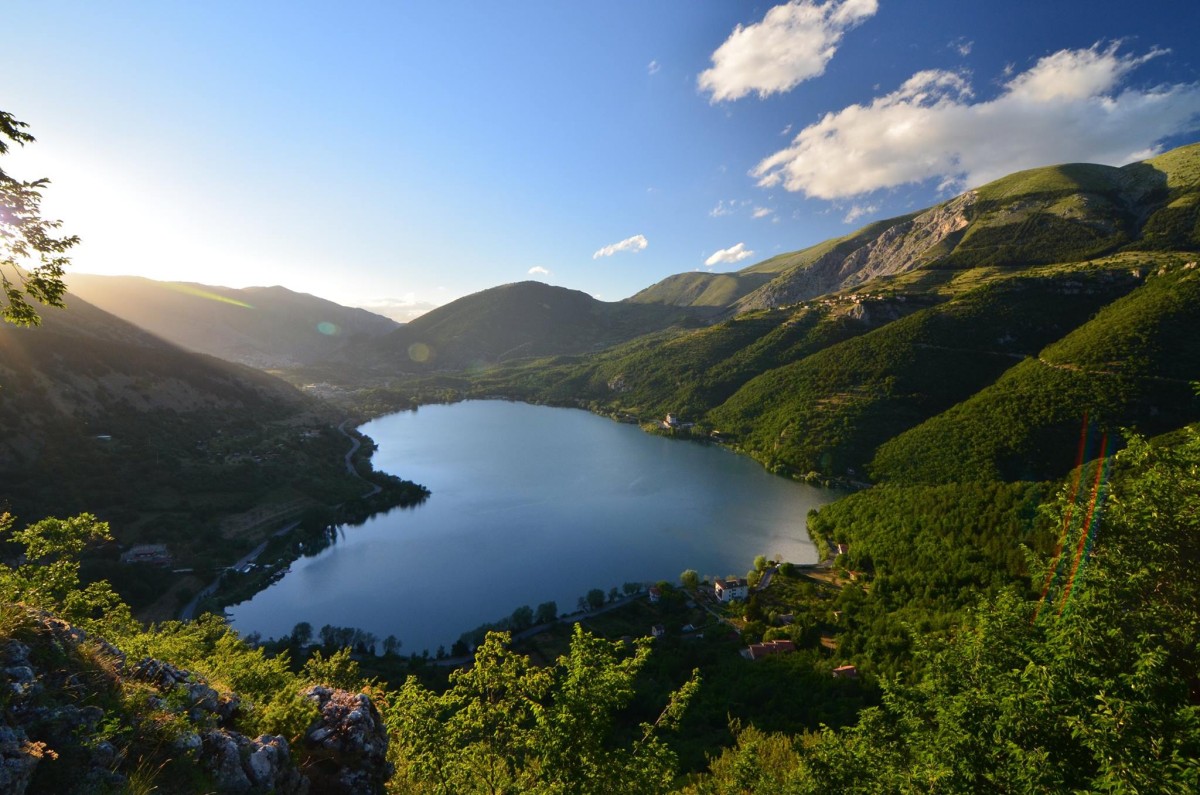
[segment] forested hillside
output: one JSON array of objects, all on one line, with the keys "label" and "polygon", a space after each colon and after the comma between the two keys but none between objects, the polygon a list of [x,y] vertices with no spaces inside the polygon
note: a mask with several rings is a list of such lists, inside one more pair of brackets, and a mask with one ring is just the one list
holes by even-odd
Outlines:
[{"label": "forested hillside", "polygon": [[[788,734],[735,725],[736,745],[712,757],[709,770],[685,775],[671,741],[675,729],[687,731],[692,705],[711,684],[693,676],[661,698],[631,706],[636,692],[661,691],[648,642],[609,642],[576,629],[569,652],[552,665],[539,668],[494,634],[477,650],[473,666],[454,672],[442,693],[411,678],[401,686],[366,680],[349,653],[312,654],[303,666],[286,651],[271,657],[245,644],[218,619],[141,629],[103,584],[81,588],[75,556],[107,530],[90,517],[40,522],[13,535],[27,549],[27,564],[0,567],[0,651],[7,665],[1,708],[8,741],[38,751],[8,755],[0,771],[6,784],[34,794],[87,786],[92,791],[274,791],[477,793],[502,791],[608,793],[631,787],[640,792],[726,793],[921,792],[1193,791],[1200,771],[1200,734],[1194,700],[1200,608],[1196,561],[1200,539],[1200,437],[1195,428],[1155,447],[1142,441],[1084,473],[1095,489],[1070,488],[1041,509],[1057,540],[1033,565],[1039,590],[992,575],[993,588],[970,608],[954,634],[917,633],[906,677],[881,679],[882,704],[864,709],[852,726]],[[909,553],[883,541],[907,523],[847,502],[831,520],[874,561],[876,578],[858,599],[887,611],[888,595],[914,587],[881,561],[922,570],[943,565],[935,547]],[[1032,491],[980,492],[981,526],[1032,506]],[[874,504],[883,511],[947,505],[943,486]],[[941,530],[953,546],[970,543],[977,530],[955,531],[952,512]],[[946,571],[951,580],[980,565],[967,556]],[[984,546],[984,556],[1005,567],[1013,557]],[[813,711],[819,705],[779,701],[776,709]],[[835,689],[797,695],[808,702],[833,697]],[[1085,521],[1073,516],[1091,501]]]},{"label": "forested hillside", "polygon": [[[1200,188],[1200,146],[1193,145],[1121,169],[1077,164],[1020,172],[930,209],[740,271],[736,278],[773,273],[772,281],[750,292],[729,291],[725,319],[700,329],[666,329],[587,356],[515,362],[461,379],[452,373],[404,386],[408,392],[448,395],[497,394],[582,405],[647,421],[671,412],[694,424],[693,435],[714,433],[775,470],[799,476],[946,482],[963,479],[1042,479],[1061,476],[1071,464],[1071,436],[1085,413],[1114,434],[1123,426],[1158,434],[1200,418],[1200,407],[1186,384],[1196,378],[1198,346],[1187,330],[1196,322],[1200,231],[1195,214]],[[634,296],[637,303],[687,304],[671,287],[678,279]]]},{"label": "forested hillside", "polygon": [[235,532],[233,517],[267,506],[333,504],[362,493],[364,485],[346,473],[342,458],[350,442],[335,429],[341,418],[284,382],[255,370],[179,349],[68,294],[69,310],[45,310],[40,328],[0,325],[0,477],[4,480],[3,509],[24,519],[88,510],[115,524],[122,542],[168,542],[176,560],[189,563],[231,562],[229,552],[254,546],[254,535]]}]

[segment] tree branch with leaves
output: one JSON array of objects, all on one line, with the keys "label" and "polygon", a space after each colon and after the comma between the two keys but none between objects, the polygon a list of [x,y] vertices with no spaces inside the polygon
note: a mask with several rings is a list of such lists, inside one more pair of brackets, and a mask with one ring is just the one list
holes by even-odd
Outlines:
[{"label": "tree branch with leaves", "polygon": [[[6,322],[24,326],[40,325],[41,319],[35,304],[62,308],[66,286],[62,277],[70,261],[66,252],[80,241],[76,235],[60,236],[61,221],[43,219],[40,208],[42,192],[50,183],[46,178],[27,181],[17,180],[0,167],[0,294],[0,317]],[[0,155],[7,154],[12,143],[22,146],[35,140],[26,130],[28,125],[16,119],[9,113],[0,110]]]}]

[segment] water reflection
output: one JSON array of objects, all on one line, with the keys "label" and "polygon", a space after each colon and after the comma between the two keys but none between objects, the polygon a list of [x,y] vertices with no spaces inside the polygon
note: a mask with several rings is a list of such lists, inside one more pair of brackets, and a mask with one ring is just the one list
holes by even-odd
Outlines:
[{"label": "water reflection", "polygon": [[299,622],[363,627],[379,636],[397,635],[410,652],[450,644],[464,631],[511,613],[514,608],[554,600],[565,612],[590,588],[608,589],[632,581],[674,580],[687,567],[712,576],[746,572],[757,554],[780,555],[795,562],[812,562],[817,557],[804,529],[808,510],[835,499],[837,493],[772,477],[752,461],[716,447],[663,439],[582,411],[496,401],[472,401],[386,416],[361,429],[378,442],[375,467],[428,486],[433,495],[420,506],[373,517],[361,525],[340,531],[335,544],[293,564],[291,573],[251,600],[228,610],[239,630],[279,637]]}]

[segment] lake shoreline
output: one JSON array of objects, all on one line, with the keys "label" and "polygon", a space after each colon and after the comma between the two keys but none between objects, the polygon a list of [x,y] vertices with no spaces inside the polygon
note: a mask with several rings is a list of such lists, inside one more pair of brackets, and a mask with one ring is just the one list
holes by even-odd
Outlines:
[{"label": "lake shoreline", "polygon": [[[491,451],[502,458],[515,452],[536,459],[544,455],[556,458],[557,468],[569,474],[571,483],[550,489],[553,493],[565,488],[570,495],[560,495],[568,504],[560,504],[538,489],[518,493],[521,483],[507,483],[486,493],[482,499],[495,501],[477,521],[500,529],[495,533],[463,529],[461,516],[448,522],[453,531],[445,542],[455,544],[469,536],[473,545],[493,545],[492,552],[505,562],[501,566],[515,573],[525,571],[531,581],[545,581],[545,589],[518,588],[510,599],[497,593],[488,595],[489,610],[461,623],[456,621],[450,624],[457,631],[440,633],[447,643],[463,631],[502,617],[493,612],[497,603],[514,606],[553,599],[568,613],[577,593],[591,587],[619,585],[624,581],[654,582],[662,579],[673,580],[684,568],[705,568],[706,572],[721,576],[746,568],[756,554],[776,554],[773,545],[791,550],[787,555],[798,563],[815,562],[818,553],[803,520],[809,508],[830,502],[843,496],[842,490],[824,490],[790,480],[772,477],[755,462],[724,445],[714,445],[735,455],[714,459],[705,450],[714,444],[677,446],[655,442],[656,436],[640,432],[633,434],[622,431],[615,435],[608,433],[614,428],[608,423],[597,424],[594,419],[612,419],[592,411],[573,411],[563,415],[537,415],[539,409],[557,411],[568,408],[578,410],[578,406],[551,406],[511,400],[497,395],[484,399],[424,403],[415,409],[396,412],[371,420],[358,430],[376,439],[375,466],[380,473],[400,472],[431,487],[438,496],[413,512],[405,512],[403,528],[381,535],[374,525],[389,522],[386,515],[370,520],[352,533],[339,531],[336,555],[344,558],[361,554],[355,547],[368,543],[376,545],[376,555],[389,555],[397,537],[413,536],[409,542],[427,546],[432,543],[428,528],[417,529],[422,514],[430,512],[443,498],[457,500],[469,510],[480,499],[478,483],[458,483],[451,489],[439,488],[439,478],[462,479],[461,469],[471,469],[473,452],[458,465],[437,464],[437,478],[413,468],[413,461],[389,449],[394,443],[375,430],[385,426],[389,420],[410,429],[418,427],[413,421],[421,415],[423,425],[431,410],[455,411],[465,404],[469,409],[456,415],[465,418],[479,412],[499,419],[463,430],[445,416],[437,421],[445,424],[438,433],[454,435],[488,434],[499,428],[497,439],[485,443],[501,449]],[[606,520],[619,529],[644,520],[643,512],[658,513],[659,534],[665,531],[669,535],[656,537],[674,556],[669,568],[662,561],[663,547],[656,552],[641,548],[648,542],[636,534],[622,535],[619,543],[613,542],[618,549],[628,548],[629,568],[618,566],[619,558],[613,558],[613,550],[601,545],[589,549],[579,538],[588,539],[617,531],[603,525]],[[296,569],[312,568],[304,558],[287,578],[274,583],[245,602],[230,606],[227,612],[240,631],[260,631],[264,636],[278,636],[291,629],[291,624],[277,616],[264,619],[256,602],[279,587],[280,582],[297,578]],[[563,538],[572,539],[585,553],[581,559],[604,562],[592,580],[567,586],[562,576],[554,574],[556,568],[574,567],[577,549],[564,543]],[[547,573],[510,558],[507,543],[522,548],[527,542],[543,545],[555,555],[553,565],[546,561]],[[596,488],[607,489],[607,500],[619,506],[619,512],[608,519],[598,520],[591,515],[605,507],[601,504],[590,504]],[[528,511],[521,521],[534,528],[535,542],[520,541],[520,534],[507,536],[513,532],[508,514],[514,512]],[[731,496],[740,497],[743,489],[762,498],[763,506],[740,506],[746,515],[737,514],[734,508],[722,504]],[[333,612],[302,614],[288,605],[287,614],[317,625],[324,623],[340,624],[322,617]],[[540,429],[536,423],[525,429],[504,431],[505,425],[530,421],[539,416],[548,426]],[[355,624],[370,629],[377,628],[361,619],[361,610],[354,613],[355,621],[341,620],[340,625]],[[366,579],[381,578],[376,561],[367,561],[362,563],[370,574]],[[771,502],[797,505],[783,518],[772,514],[780,508]],[[337,590],[341,584],[323,581],[312,586],[317,594],[323,589]],[[759,541],[730,541],[739,533],[758,534]],[[299,593],[294,596],[301,601],[320,602],[312,593]],[[556,439],[557,434],[582,433],[578,440]],[[727,524],[704,528],[714,515]],[[680,507],[664,511],[658,504],[659,499]],[[419,578],[423,575],[400,566],[400,571]],[[544,470],[527,476],[539,478],[551,477]],[[370,603],[380,597],[364,594],[362,602]],[[786,497],[765,497],[781,488]],[[425,598],[409,593],[411,599],[425,604]],[[442,455],[441,446],[434,446],[434,459]],[[711,479],[703,488],[694,485],[707,477]],[[511,462],[495,463],[497,469],[508,468]],[[477,471],[469,477],[486,477],[489,473]],[[432,602],[422,609],[441,611]],[[379,616],[380,610],[371,607],[367,612]],[[688,504],[696,501],[708,507],[702,508]],[[589,464],[587,459],[597,457],[603,459]],[[769,532],[764,528],[778,525],[777,529]],[[633,464],[622,456],[633,456]],[[332,555],[327,551],[316,557]],[[710,543],[714,533],[718,541]],[[651,561],[658,559],[657,568]],[[578,589],[569,594],[568,588]],[[714,467],[716,471],[703,474]]]}]

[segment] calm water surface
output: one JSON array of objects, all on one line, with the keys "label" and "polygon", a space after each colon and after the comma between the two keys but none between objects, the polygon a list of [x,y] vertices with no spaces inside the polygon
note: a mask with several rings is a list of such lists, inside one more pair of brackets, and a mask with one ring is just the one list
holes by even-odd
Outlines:
[{"label": "calm water surface", "polygon": [[806,513],[840,495],[767,474],[757,463],[717,447],[660,438],[584,411],[497,401],[471,401],[385,416],[361,427],[380,446],[373,459],[376,468],[426,485],[433,493],[425,504],[375,517],[362,526],[346,528],[336,544],[313,557],[293,562],[291,573],[266,590],[228,611],[239,630],[279,638],[299,622],[361,627],[383,637],[393,633],[403,641],[402,653],[451,645],[463,632],[511,613],[515,607],[555,600],[561,612],[574,611],[578,598],[592,588],[608,589],[630,581],[676,580],[683,569],[695,569],[703,575],[745,574],[758,553],[803,563],[817,560],[805,529]]}]

